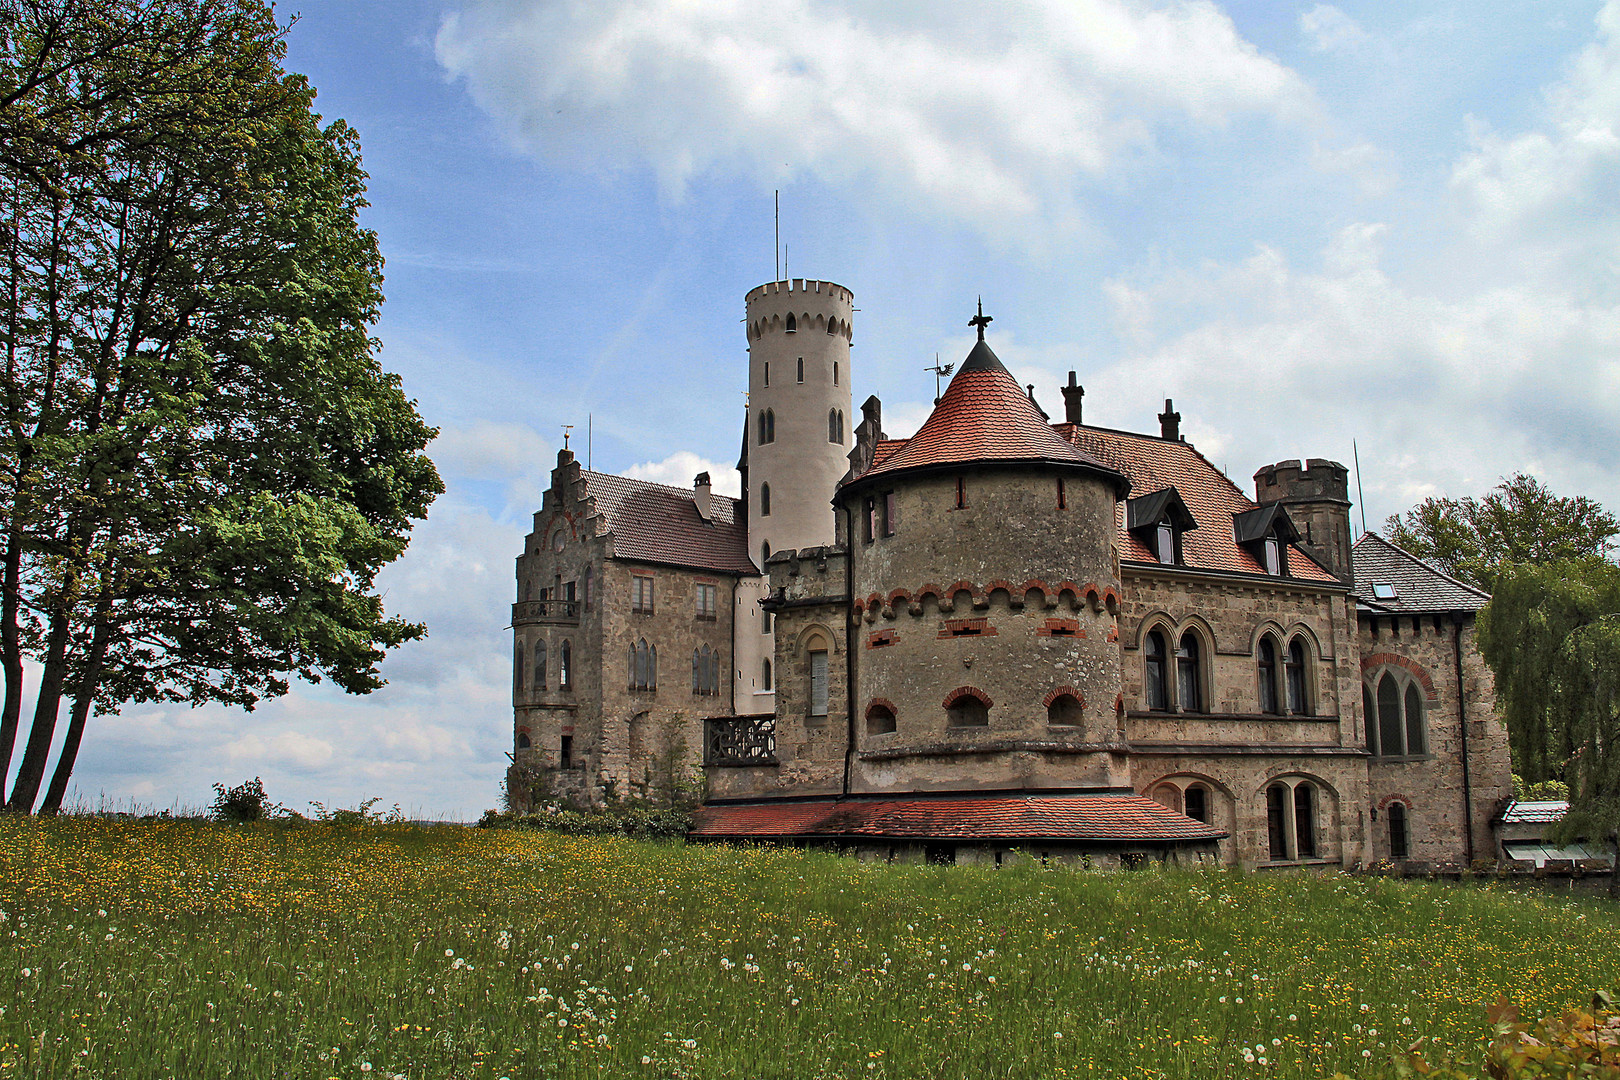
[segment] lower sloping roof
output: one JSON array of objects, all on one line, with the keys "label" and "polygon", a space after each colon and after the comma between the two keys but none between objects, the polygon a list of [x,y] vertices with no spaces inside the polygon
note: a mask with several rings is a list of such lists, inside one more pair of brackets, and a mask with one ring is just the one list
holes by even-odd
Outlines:
[{"label": "lower sloping roof", "polygon": [[779,800],[704,806],[697,811],[690,834],[695,839],[883,838],[912,839],[1093,841],[1106,842],[1210,842],[1228,835],[1143,796],[1120,794],[1036,794],[1014,793],[936,797],[877,797],[796,801]]}]

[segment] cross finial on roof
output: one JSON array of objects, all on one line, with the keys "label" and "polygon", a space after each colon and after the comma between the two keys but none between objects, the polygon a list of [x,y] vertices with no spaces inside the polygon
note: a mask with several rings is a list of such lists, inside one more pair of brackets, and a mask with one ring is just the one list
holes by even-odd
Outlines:
[{"label": "cross finial on roof", "polygon": [[978,303],[978,312],[975,318],[970,319],[968,325],[976,327],[978,331],[978,341],[985,341],[985,328],[994,318],[984,315],[982,307],[982,297],[980,297]]}]

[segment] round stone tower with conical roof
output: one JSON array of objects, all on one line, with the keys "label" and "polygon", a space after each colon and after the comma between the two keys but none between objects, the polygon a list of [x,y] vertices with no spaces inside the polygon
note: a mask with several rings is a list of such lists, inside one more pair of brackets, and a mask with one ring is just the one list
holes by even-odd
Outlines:
[{"label": "round stone tower with conical roof", "polygon": [[927,421],[911,438],[845,484],[835,500],[846,521],[856,624],[849,637],[855,726],[850,785],[853,792],[1126,788],[1130,782],[1121,744],[1121,679],[1116,623],[1120,592],[1115,508],[1130,486],[1122,475],[1060,437],[985,341],[982,311],[978,340]]},{"label": "round stone tower with conical roof", "polygon": [[828,545],[834,542],[834,519],[829,502],[848,467],[851,401],[850,381],[853,299],[851,291],[831,282],[794,279],[764,284],[747,293],[745,319],[749,350],[747,469],[747,506],[750,552],[762,568],[767,551]]}]

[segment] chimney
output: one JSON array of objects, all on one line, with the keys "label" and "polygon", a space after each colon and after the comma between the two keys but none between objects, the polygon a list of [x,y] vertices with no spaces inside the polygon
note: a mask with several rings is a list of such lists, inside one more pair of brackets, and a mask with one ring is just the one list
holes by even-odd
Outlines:
[{"label": "chimney", "polygon": [[1040,413],[1043,420],[1050,420],[1049,414],[1036,402],[1034,395],[1034,384],[1027,384],[1027,390],[1028,400]]},{"label": "chimney", "polygon": [[1167,398],[1165,402],[1165,411],[1158,416],[1161,426],[1161,438],[1168,441],[1180,441],[1179,424],[1181,417],[1179,412],[1173,411],[1172,400]]},{"label": "chimney", "polygon": [[1061,388],[1064,400],[1065,418],[1067,423],[1078,425],[1082,424],[1082,401],[1084,394],[1084,388],[1076,383],[1076,372],[1071,370],[1068,374],[1068,385]]},{"label": "chimney", "polygon": [[694,501],[700,518],[706,522],[712,521],[712,512],[711,495],[712,487],[710,474],[705,471],[696,476],[694,484]]}]

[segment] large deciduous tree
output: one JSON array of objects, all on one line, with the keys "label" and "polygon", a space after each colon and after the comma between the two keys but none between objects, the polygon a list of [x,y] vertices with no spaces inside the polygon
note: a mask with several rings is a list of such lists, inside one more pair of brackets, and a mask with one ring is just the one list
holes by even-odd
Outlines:
[{"label": "large deciduous tree", "polygon": [[[1498,704],[1508,725],[1516,770],[1528,780],[1564,779],[1570,787],[1571,809],[1555,836],[1564,841],[1580,836],[1610,840],[1620,867],[1620,567],[1598,557],[1506,569],[1496,582],[1496,593],[1479,618],[1479,640],[1482,652],[1495,673]],[[1616,874],[1616,891],[1620,895],[1620,874]]]},{"label": "large deciduous tree", "polygon": [[1508,565],[1541,565],[1555,560],[1608,555],[1620,530],[1620,521],[1587,496],[1558,497],[1532,476],[1518,472],[1481,498],[1430,497],[1404,514],[1387,518],[1383,534],[1392,542],[1452,576],[1490,592],[1500,571]]},{"label": "large deciduous tree", "polygon": [[251,708],[264,696],[285,693],[292,675],[362,694],[381,685],[377,667],[386,649],[423,635],[425,628],[385,614],[373,584],[378,569],[399,555],[442,484],[423,450],[434,433],[374,357],[382,264],[374,234],[358,225],[365,191],[356,135],[340,121],[322,127],[307,82],[282,70],[284,29],[262,0],[0,0],[0,345],[5,352],[0,440],[0,557],[0,653],[6,684],[0,723],[0,790],[21,728],[24,661],[39,665],[33,720],[6,808],[27,813],[37,803],[64,699],[71,703],[66,740],[41,811],[59,808],[89,715],[144,701],[221,702]]}]

